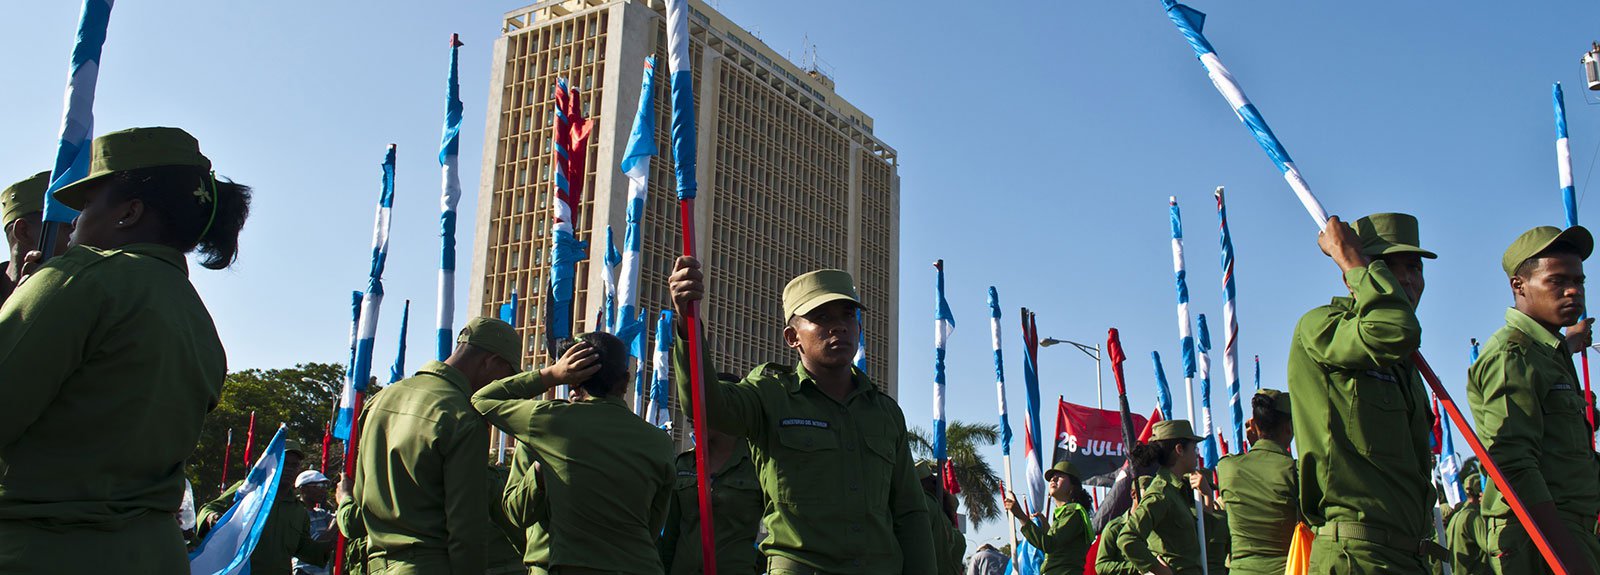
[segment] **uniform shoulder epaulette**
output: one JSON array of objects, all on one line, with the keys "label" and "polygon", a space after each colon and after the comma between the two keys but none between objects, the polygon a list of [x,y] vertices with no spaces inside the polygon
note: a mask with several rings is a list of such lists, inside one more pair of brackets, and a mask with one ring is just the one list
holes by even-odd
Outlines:
[{"label": "uniform shoulder epaulette", "polygon": [[766,377],[782,377],[794,374],[794,366],[775,362],[768,362],[759,366],[752,371],[751,376]]}]

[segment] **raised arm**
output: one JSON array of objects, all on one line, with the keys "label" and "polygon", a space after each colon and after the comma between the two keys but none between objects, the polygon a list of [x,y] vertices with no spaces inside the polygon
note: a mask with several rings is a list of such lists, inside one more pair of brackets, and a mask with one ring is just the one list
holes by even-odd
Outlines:
[{"label": "raised arm", "polygon": [[[706,345],[700,345],[700,362],[706,408],[709,415],[708,427],[732,435],[760,440],[753,436],[763,429],[764,414],[757,392],[752,386],[720,382]],[[704,283],[699,261],[689,257],[679,257],[669,281],[671,295],[675,308],[674,323],[677,336],[674,340],[672,360],[675,385],[680,400],[686,404],[692,395],[692,381],[690,375],[690,360],[684,311],[692,304],[703,299]],[[695,416],[692,409],[684,409],[689,418]]]},{"label": "raised arm", "polygon": [[1415,313],[1414,305],[1387,264],[1380,260],[1370,260],[1360,252],[1360,241],[1350,227],[1334,217],[1319,238],[1319,244],[1341,269],[1344,281],[1354,301],[1353,312],[1315,311],[1302,318],[1296,335],[1307,339],[1302,342],[1312,358],[1321,364],[1344,369],[1372,369],[1390,366],[1409,356],[1420,347],[1421,327]]}]

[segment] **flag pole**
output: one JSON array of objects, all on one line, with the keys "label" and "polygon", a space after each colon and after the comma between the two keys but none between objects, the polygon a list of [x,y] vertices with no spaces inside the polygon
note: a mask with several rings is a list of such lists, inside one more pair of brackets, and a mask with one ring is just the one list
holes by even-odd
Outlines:
[{"label": "flag pole", "polygon": [[953,315],[945,297],[945,279],[942,258],[933,263],[936,273],[935,342],[935,358],[933,404],[933,454],[936,464],[935,473],[940,487],[941,514],[947,501],[947,490],[944,489],[948,459],[946,439],[945,396],[946,387],[945,362],[948,339],[955,326]]},{"label": "flag pole", "polygon": [[[696,257],[694,202],[697,192],[697,159],[696,117],[688,19],[687,0],[667,0],[667,35],[669,63],[671,78],[671,136],[682,237],[682,248],[685,256]],[[698,302],[690,302],[684,311],[684,321],[689,356],[697,484],[701,525],[703,568],[705,575],[716,575],[713,508],[710,496],[710,475],[707,442],[707,417],[704,392],[705,385],[702,361],[702,341]]]},{"label": "flag pole", "polygon": [[[1108,332],[1106,348],[1118,394],[1118,406],[1123,438],[1124,452],[1129,470],[1133,470],[1132,449],[1135,443],[1132,416],[1127,396],[1123,366],[1126,357],[1120,341],[1119,331],[1115,328],[1110,328]],[[1133,481],[1133,486],[1137,491],[1137,481]]]},{"label": "flag pole", "polygon": [[1224,296],[1223,317],[1224,338],[1223,370],[1229,394],[1229,403],[1232,416],[1233,438],[1240,454],[1248,451],[1248,445],[1245,441],[1243,404],[1240,392],[1240,382],[1238,364],[1238,326],[1236,312],[1236,294],[1234,272],[1234,250],[1227,219],[1223,186],[1218,186],[1214,193],[1216,200],[1220,231],[1222,279]]},{"label": "flag pole", "polygon": [[[1189,296],[1186,283],[1186,268],[1183,249],[1183,234],[1180,211],[1175,197],[1169,197],[1169,205],[1171,232],[1171,243],[1177,295],[1177,314],[1179,325],[1180,344],[1182,353],[1186,401],[1189,422],[1193,425],[1196,415],[1193,384],[1196,368],[1195,340],[1193,335],[1189,305]],[[1204,514],[1201,495],[1197,489],[1194,494],[1194,504],[1196,519],[1196,530],[1201,546],[1200,566],[1203,574],[1207,572],[1205,541]]]},{"label": "flag pole", "polygon": [[455,296],[455,283],[457,208],[461,194],[458,156],[460,131],[464,108],[460,95],[458,68],[458,50],[463,44],[454,32],[450,38],[450,52],[446,94],[446,111],[438,160],[441,166],[442,184],[440,203],[441,247],[436,324],[436,360],[443,361],[451,355],[454,345],[453,323]]},{"label": "flag pole", "polygon": [[[1257,142],[1275,163],[1290,187],[1320,230],[1325,229],[1329,215],[1299,173],[1288,154],[1254,105],[1250,103],[1230,72],[1221,64],[1212,47],[1201,32],[1204,14],[1171,0],[1162,0],[1166,13],[1193,49],[1205,68],[1214,85],[1225,98],[1239,118],[1252,133]],[[1538,525],[1472,430],[1471,426],[1421,353],[1417,351],[1410,356],[1419,371],[1479,459],[1481,466],[1494,482],[1555,575],[1567,575],[1567,571]]]},{"label": "flag pole", "polygon": [[[990,326],[992,346],[994,353],[997,401],[999,411],[1001,443],[1005,486],[1013,488],[1010,446],[1012,439],[1012,433],[1009,422],[1006,398],[1000,323],[1001,311],[998,293],[994,286],[990,286],[988,292],[988,303],[990,310]],[[1013,554],[1017,547],[1016,517],[1008,517],[1008,533]]]},{"label": "flag pole", "polygon": [[250,414],[242,461],[248,462],[251,461],[250,457],[253,445],[254,433],[256,417],[256,413],[253,409]]},{"label": "flag pole", "polygon": [[227,431],[224,450],[224,458],[223,462],[220,482],[222,490],[226,490],[228,469],[230,462],[232,437],[233,429],[229,428]]},{"label": "flag pole", "polygon": [[41,264],[53,257],[61,224],[73,221],[77,213],[54,199],[53,192],[84,177],[89,171],[93,132],[93,107],[103,46],[107,36],[109,20],[114,0],[84,0],[74,47],[72,52],[63,113],[55,159],[44,200],[40,240]]},{"label": "flag pole", "polygon": [[[1552,88],[1557,134],[1557,153],[1559,180],[1562,195],[1567,227],[1578,226],[1576,199],[1563,93],[1560,83],[1556,81]],[[1589,361],[1589,350],[1586,346],[1581,352],[1581,365],[1583,378],[1585,411],[1586,419],[1591,430],[1595,430],[1596,414],[1591,387]],[[1595,447],[1595,437],[1591,431],[1591,447]],[[1586,310],[1583,316],[1587,317]]]}]

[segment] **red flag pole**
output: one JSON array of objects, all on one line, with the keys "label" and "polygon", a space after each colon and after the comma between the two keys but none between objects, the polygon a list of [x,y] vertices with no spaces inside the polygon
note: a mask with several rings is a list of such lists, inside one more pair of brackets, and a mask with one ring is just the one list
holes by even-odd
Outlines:
[{"label": "red flag pole", "polygon": [[231,452],[232,428],[228,428],[224,449],[224,460],[222,465],[222,469],[220,482],[222,490],[226,490],[228,469],[229,468]]},{"label": "red flag pole", "polygon": [[1119,413],[1121,423],[1125,454],[1128,461],[1129,468],[1132,469],[1132,458],[1131,451],[1134,445],[1134,437],[1133,422],[1126,391],[1123,364],[1126,359],[1124,351],[1121,345],[1119,331],[1115,328],[1109,328],[1106,351],[1110,363],[1118,393]]},{"label": "red flag pole", "polygon": [[252,465],[250,458],[253,445],[255,423],[256,417],[255,411],[251,411],[247,432],[247,436],[243,456],[243,462],[247,467]]},{"label": "red flag pole", "polygon": [[[365,392],[354,392],[349,438],[345,443],[345,454],[343,464],[343,473],[340,479],[341,483],[345,478],[352,478],[355,471],[361,423],[360,414]],[[343,575],[346,556],[346,538],[342,530],[336,532],[335,555],[333,570],[334,575]]]},{"label": "red flag pole", "polygon": [[[711,519],[713,513],[710,489],[708,450],[706,446],[707,428],[698,302],[689,302],[685,310],[684,317],[688,346],[692,401],[698,500],[701,520],[701,533],[703,553],[703,572],[707,575],[716,575],[715,541]],[[680,219],[682,223],[684,256],[696,257],[693,198],[680,199]]]},{"label": "red flag pole", "polygon": [[328,468],[328,445],[332,442],[331,431],[331,426],[325,422],[325,430],[320,451],[319,467],[322,473],[326,475]]}]

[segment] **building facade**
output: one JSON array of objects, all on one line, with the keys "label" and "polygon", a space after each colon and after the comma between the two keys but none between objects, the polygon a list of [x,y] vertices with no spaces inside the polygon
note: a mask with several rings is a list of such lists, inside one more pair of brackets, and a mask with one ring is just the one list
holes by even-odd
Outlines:
[{"label": "building facade", "polygon": [[[851,271],[868,310],[863,319],[870,376],[891,394],[897,393],[897,343],[899,194],[896,151],[872,134],[872,119],[834,93],[832,79],[794,64],[698,0],[690,0],[691,48],[698,108],[698,157],[697,242],[709,288],[701,310],[715,364],[720,371],[742,375],[764,362],[796,363],[797,357],[782,341],[781,289],[794,276],[822,267]],[[596,328],[604,301],[602,266],[608,224],[620,244],[626,224],[627,179],[619,169],[640,95],[644,58],[657,56],[655,102],[658,154],[652,163],[649,194],[642,223],[641,308],[647,311],[651,347],[656,313],[670,305],[665,280],[682,249],[670,144],[670,111],[664,4],[661,0],[550,0],[507,13],[494,49],[469,298],[470,313],[491,315],[516,296],[529,367],[548,364],[542,325],[552,244],[554,87],[560,77],[579,90],[593,128],[584,196],[574,227],[580,239],[589,243],[589,258],[578,264],[574,334]]]}]

